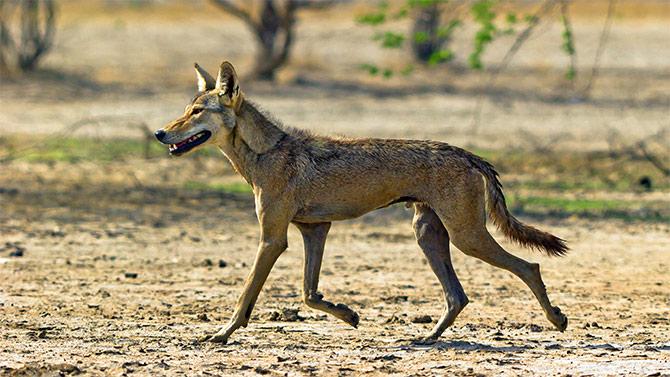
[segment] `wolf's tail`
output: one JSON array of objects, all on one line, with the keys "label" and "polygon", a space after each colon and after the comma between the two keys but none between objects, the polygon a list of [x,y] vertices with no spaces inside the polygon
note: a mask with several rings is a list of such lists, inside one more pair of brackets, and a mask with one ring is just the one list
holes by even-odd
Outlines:
[{"label": "wolf's tail", "polygon": [[540,230],[522,223],[509,213],[502,190],[502,185],[498,178],[498,174],[492,165],[479,157],[469,153],[468,159],[480,172],[485,177],[487,184],[487,204],[489,216],[494,223],[507,237],[525,247],[529,247],[543,251],[550,256],[562,256],[567,253],[568,248],[564,240],[549,233]]}]

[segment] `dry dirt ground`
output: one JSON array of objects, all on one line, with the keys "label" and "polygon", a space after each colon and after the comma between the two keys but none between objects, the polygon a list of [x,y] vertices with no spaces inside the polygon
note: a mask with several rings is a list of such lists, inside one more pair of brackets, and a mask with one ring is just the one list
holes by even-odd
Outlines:
[{"label": "dry dirt ground", "polygon": [[[523,219],[569,240],[572,251],[564,258],[549,258],[502,243],[512,253],[540,263],[551,300],[567,314],[571,323],[564,334],[553,330],[527,288],[515,276],[453,251],[454,264],[471,303],[435,345],[418,345],[412,341],[429,331],[444,306],[439,285],[412,238],[410,213],[399,205],[358,219],[335,224],[328,241],[320,286],[326,298],[352,306],[362,317],[357,330],[301,305],[302,242],[295,228],[289,233],[289,249],[278,261],[260,297],[249,327],[236,332],[227,346],[196,343],[228,320],[256,250],[257,228],[251,197],[214,190],[185,190],[183,183],[192,176],[222,175],[235,181],[222,158],[129,160],[116,163],[6,160],[11,151],[3,149],[0,153],[0,376],[85,375],[377,375],[670,375],[670,224],[655,222],[550,217]],[[669,3],[649,0],[658,9],[641,17],[617,16],[592,98],[577,100],[562,77],[567,59],[560,49],[560,30],[555,22],[542,26],[493,89],[480,76],[456,67],[421,71],[410,77],[381,82],[362,73],[357,65],[371,60],[396,65],[400,56],[377,49],[369,39],[373,32],[352,22],[357,8],[301,15],[293,58],[277,85],[253,84],[242,89],[288,124],[320,132],[365,136],[432,138],[463,146],[514,151],[524,147],[605,150],[612,132],[630,142],[670,127]],[[143,138],[135,123],[155,128],[178,115],[193,93],[191,63],[198,60],[212,70],[223,57],[234,61],[244,74],[254,52],[245,27],[202,2],[160,2],[165,6],[130,7],[128,2],[71,1],[62,2],[57,45],[36,74],[0,81],[0,134],[48,135],[89,118],[73,135],[102,136],[85,142],[113,144],[116,138]],[[601,14],[574,19],[584,85],[602,25]],[[486,100],[477,137],[471,132],[472,110],[483,92]],[[486,62],[498,62],[512,40],[487,51]],[[668,190],[652,192],[654,200],[668,202]],[[620,0],[623,9],[645,8],[637,2]],[[640,193],[601,192],[593,194],[640,197]],[[465,37],[453,41],[458,46],[472,45]],[[432,323],[415,323],[426,314]]]},{"label": "dry dirt ground", "polygon": [[[194,160],[175,160],[131,161],[121,169],[87,163],[7,163],[1,173],[0,252],[0,373],[15,376],[82,372],[89,375],[235,375],[239,374],[340,375],[379,374],[414,375],[670,375],[670,277],[669,273],[670,228],[667,224],[576,219],[531,221],[569,240],[572,251],[565,258],[547,258],[504,243],[508,250],[541,264],[550,296],[569,317],[570,325],[564,334],[552,329],[529,290],[516,277],[453,250],[454,265],[472,302],[435,345],[417,345],[412,342],[428,331],[443,309],[440,287],[414,241],[410,227],[411,213],[399,205],[351,221],[336,223],[329,237],[320,288],[327,298],[350,305],[362,316],[358,330],[301,305],[302,241],[295,228],[290,230],[288,250],[278,261],[262,293],[249,327],[236,331],[228,345],[198,344],[197,337],[213,332],[229,318],[253,258],[258,237],[252,197],[212,191],[184,190],[170,184],[172,178],[198,169]],[[429,323],[414,323],[427,314]],[[132,171],[141,185],[127,178]],[[19,250],[24,256],[9,256]]]}]

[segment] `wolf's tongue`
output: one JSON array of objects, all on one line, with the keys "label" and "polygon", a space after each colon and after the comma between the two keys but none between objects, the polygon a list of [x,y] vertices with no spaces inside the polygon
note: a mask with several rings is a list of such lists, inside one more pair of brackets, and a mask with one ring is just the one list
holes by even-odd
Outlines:
[{"label": "wolf's tongue", "polygon": [[183,141],[176,144],[175,143],[176,147],[179,147],[185,144],[190,140],[188,139],[187,139]]}]

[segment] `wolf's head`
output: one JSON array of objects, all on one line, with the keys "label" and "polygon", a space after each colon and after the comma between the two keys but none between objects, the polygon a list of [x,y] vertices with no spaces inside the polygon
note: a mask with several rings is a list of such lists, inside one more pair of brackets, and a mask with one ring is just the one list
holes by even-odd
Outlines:
[{"label": "wolf's head", "polygon": [[237,119],[243,99],[234,67],[228,62],[222,62],[216,80],[196,63],[195,68],[197,79],[198,93],[185,110],[183,115],[155,132],[156,138],[162,143],[168,145],[170,154],[176,156],[180,156],[192,151],[208,143],[217,143],[231,133],[236,125]]}]

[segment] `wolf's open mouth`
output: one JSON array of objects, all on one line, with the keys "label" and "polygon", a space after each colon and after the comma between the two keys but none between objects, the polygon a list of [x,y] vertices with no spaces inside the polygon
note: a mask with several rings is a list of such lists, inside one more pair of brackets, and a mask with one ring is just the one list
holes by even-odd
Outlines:
[{"label": "wolf's open mouth", "polygon": [[169,149],[169,153],[172,155],[178,156],[185,153],[189,151],[195,147],[207,141],[211,136],[211,132],[207,130],[198,133],[192,136],[185,140],[175,144],[170,144]]}]

